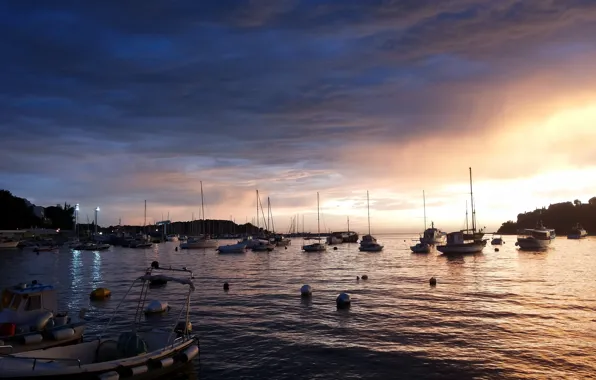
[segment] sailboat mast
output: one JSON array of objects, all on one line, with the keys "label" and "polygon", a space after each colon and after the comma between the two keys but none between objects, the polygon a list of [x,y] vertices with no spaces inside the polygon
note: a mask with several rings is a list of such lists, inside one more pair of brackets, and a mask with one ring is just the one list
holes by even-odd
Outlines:
[{"label": "sailboat mast", "polygon": [[348,234],[350,232],[349,221],[349,217],[348,215],[347,220]]},{"label": "sailboat mast", "polygon": [[145,199],[144,204],[144,220],[143,229],[143,233],[146,234],[146,216],[147,204]]},{"label": "sailboat mast", "polygon": [[471,209],[471,213],[472,229],[474,233],[476,230],[475,210],[474,203],[473,194],[472,175],[472,170],[470,166],[469,168],[470,190],[471,204],[470,203]]},{"label": "sailboat mast", "polygon": [[256,209],[256,219],[257,233],[258,235],[259,229],[259,197],[258,188],[256,191],[256,204],[257,202]]},{"label": "sailboat mast", "polygon": [[424,217],[424,230],[426,230],[427,223],[426,221],[426,217],[425,200],[425,192],[423,189],[423,201]]},{"label": "sailboat mast", "polygon": [[318,231],[318,237],[320,241],[320,220],[319,203],[319,194],[317,191],[317,213]]},{"label": "sailboat mast", "polygon": [[468,204],[466,200],[466,232],[469,232],[468,217]]},{"label": "sailboat mast", "polygon": [[367,189],[367,205],[368,223],[368,232],[369,236],[371,234],[370,227],[370,215],[369,198],[369,193]]},{"label": "sailboat mast", "polygon": [[200,181],[201,199],[201,210],[203,218],[201,219],[203,219],[201,225],[202,223],[202,232],[205,237],[206,233],[205,222],[204,203],[204,199],[203,192],[202,181]]}]

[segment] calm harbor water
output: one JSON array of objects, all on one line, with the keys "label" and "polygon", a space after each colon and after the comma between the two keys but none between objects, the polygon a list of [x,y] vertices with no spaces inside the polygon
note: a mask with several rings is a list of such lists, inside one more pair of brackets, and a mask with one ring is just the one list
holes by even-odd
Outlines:
[{"label": "calm harbor water", "polygon": [[[596,371],[596,284],[595,237],[579,241],[556,238],[550,250],[541,253],[517,251],[514,236],[504,236],[506,243],[497,253],[489,244],[481,255],[448,257],[433,253],[426,255],[409,253],[412,235],[378,235],[378,240],[386,246],[382,253],[360,253],[356,244],[339,246],[322,254],[300,252],[301,239],[294,239],[291,247],[268,253],[249,252],[242,255],[219,255],[213,250],[174,250],[178,243],[163,243],[146,250],[115,247],[103,252],[74,252],[64,249],[57,253],[35,253],[29,250],[0,252],[0,283],[2,287],[33,280],[53,284],[60,290],[62,306],[76,312],[83,307],[89,308],[88,335],[97,334],[132,282],[155,259],[163,266],[186,267],[194,270],[196,290],[193,295],[191,317],[195,331],[200,335],[201,356],[180,378],[223,379],[291,379],[484,378],[534,379],[539,378],[594,378]],[[151,289],[150,298],[168,301],[172,307],[170,317],[174,317],[182,304],[183,288],[168,283],[164,288]],[[90,303],[88,295],[96,287],[107,287],[113,292],[112,300]],[[351,310],[336,311],[335,298],[343,290],[352,295]],[[312,301],[300,299],[299,289],[304,283],[313,286]],[[136,302],[132,298],[123,309],[123,316],[134,316]],[[434,275],[438,281],[437,287],[430,287],[428,281]],[[221,287],[225,281],[230,282],[230,291],[225,293]],[[356,281],[356,275],[368,274],[369,280]],[[117,322],[124,329],[126,324],[120,318]]]}]

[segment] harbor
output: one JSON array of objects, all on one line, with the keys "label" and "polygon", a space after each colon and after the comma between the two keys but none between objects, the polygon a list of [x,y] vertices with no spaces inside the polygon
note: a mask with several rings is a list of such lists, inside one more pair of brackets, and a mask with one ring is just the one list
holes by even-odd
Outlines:
[{"label": "harbor", "polygon": [[[61,310],[70,310],[74,318],[80,309],[86,308],[85,340],[92,341],[103,329],[133,280],[143,274],[154,260],[165,267],[186,268],[193,271],[195,291],[190,300],[190,320],[200,343],[200,356],[180,374],[181,378],[310,378],[316,376],[339,379],[357,371],[364,378],[391,377],[396,371],[409,378],[538,377],[545,373],[545,362],[558,361],[556,368],[548,366],[548,373],[555,377],[589,377],[596,369],[590,356],[576,357],[569,353],[579,348],[589,349],[596,339],[591,333],[594,284],[584,279],[594,277],[594,266],[581,264],[589,261],[596,242],[592,236],[582,240],[554,239],[550,251],[542,253],[521,251],[513,244],[515,236],[503,236],[504,243],[497,254],[488,246],[483,254],[469,255],[413,254],[409,244],[417,235],[378,235],[385,247],[382,252],[361,252],[356,244],[343,244],[322,254],[305,254],[298,243],[269,253],[250,252],[240,255],[220,255],[214,249],[176,250],[180,242],[163,242],[146,249],[114,247],[104,251],[81,251],[63,247],[55,252],[36,253],[30,247],[3,255],[0,275],[5,285],[35,280],[56,287]],[[167,302],[172,309],[156,317],[143,317],[143,323],[155,326],[167,326],[174,323],[185,303],[176,284],[150,288],[148,298]],[[137,303],[134,297],[121,308],[122,312],[112,323],[117,330],[128,331]],[[343,291],[351,295],[351,308],[336,309],[336,297]],[[98,288],[110,289],[112,296],[103,300],[89,300],[89,293]],[[304,299],[299,292],[305,283],[312,288],[312,296]],[[232,244],[237,240],[222,240],[221,244]],[[434,286],[428,285],[431,277],[437,279]],[[229,284],[228,291],[222,289],[224,282]]]}]

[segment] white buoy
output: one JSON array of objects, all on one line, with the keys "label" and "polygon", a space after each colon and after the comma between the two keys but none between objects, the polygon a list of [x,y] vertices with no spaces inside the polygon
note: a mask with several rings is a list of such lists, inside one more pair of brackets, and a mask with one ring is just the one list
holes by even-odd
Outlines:
[{"label": "white buoy", "polygon": [[167,302],[163,301],[155,300],[153,300],[146,306],[145,310],[145,314],[157,314],[165,312],[170,308]]},{"label": "white buoy", "polygon": [[300,291],[302,297],[308,297],[312,296],[312,289],[310,285],[306,284],[302,286]]},{"label": "white buoy", "polygon": [[340,294],[339,294],[336,300],[336,304],[338,309],[345,309],[350,307],[351,305],[351,298],[349,294],[347,293],[342,293]]}]

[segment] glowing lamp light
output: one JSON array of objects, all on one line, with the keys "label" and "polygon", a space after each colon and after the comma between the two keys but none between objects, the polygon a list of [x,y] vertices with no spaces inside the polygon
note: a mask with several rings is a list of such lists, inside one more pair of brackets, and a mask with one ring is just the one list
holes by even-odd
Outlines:
[{"label": "glowing lamp light", "polygon": [[80,207],[78,203],[75,205],[75,211],[79,211],[80,209]]},{"label": "glowing lamp light", "polygon": [[98,205],[95,209],[95,211],[99,212],[100,210],[99,206]]}]

